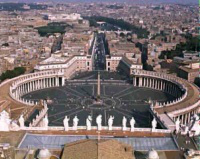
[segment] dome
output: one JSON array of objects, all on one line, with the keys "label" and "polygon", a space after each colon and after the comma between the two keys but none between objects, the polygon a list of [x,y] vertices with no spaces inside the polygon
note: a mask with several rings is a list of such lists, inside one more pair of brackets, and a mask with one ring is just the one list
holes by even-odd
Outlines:
[{"label": "dome", "polygon": [[148,152],[148,158],[146,159],[159,159],[158,153],[154,150],[152,148],[152,150]]},{"label": "dome", "polygon": [[48,149],[41,149],[38,155],[38,159],[50,159],[51,155],[51,154]]}]

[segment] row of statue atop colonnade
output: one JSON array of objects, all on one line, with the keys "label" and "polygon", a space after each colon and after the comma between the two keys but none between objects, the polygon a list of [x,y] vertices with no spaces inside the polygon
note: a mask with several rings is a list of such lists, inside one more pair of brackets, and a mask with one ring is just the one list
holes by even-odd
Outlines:
[{"label": "row of statue atop colonnade", "polygon": [[[100,131],[102,130],[102,115],[98,115],[96,118],[97,130]],[[92,120],[93,120],[91,115],[89,115],[86,120],[86,129],[88,130],[92,130]],[[64,126],[64,130],[66,131],[69,131],[69,122],[70,118],[67,116],[66,115],[63,121]],[[113,130],[113,128],[114,116],[110,116],[108,120],[108,130]],[[77,130],[78,128],[79,119],[76,115],[73,119],[73,130]],[[122,121],[122,130],[125,131],[127,130],[127,119],[124,115]],[[133,116],[129,122],[130,122],[131,129],[130,127],[131,132],[135,131],[134,130],[136,121],[135,120]],[[155,118],[152,121],[152,131],[156,129],[157,125],[157,122]],[[48,118],[46,115],[45,118],[43,120],[43,126],[48,126]]]},{"label": "row of statue atop colonnade", "polygon": [[[25,120],[22,114],[18,120],[19,125],[18,127],[17,121],[12,121],[10,118],[9,114],[5,111],[4,111],[0,113],[0,131],[9,131],[11,126],[12,128],[12,130],[28,130],[28,128],[35,128],[31,126],[30,127],[26,127],[25,125]],[[63,121],[64,129],[65,131],[74,130],[78,130],[78,127],[79,119],[76,114],[76,116],[73,119],[73,124],[72,129],[69,125],[69,120],[71,119],[67,117],[66,115]],[[135,124],[136,122],[133,116],[129,122],[130,122],[130,128],[127,127],[127,119],[124,115],[123,117],[122,122],[122,130],[124,131],[129,130],[133,132],[135,128]],[[46,115],[41,121],[38,127],[39,129],[39,127],[43,129],[48,130],[49,126],[49,122],[48,115]],[[96,117],[97,130],[100,131],[106,128],[102,126],[102,116],[101,114]],[[88,130],[92,130],[92,120],[93,120],[91,115],[88,115],[88,116],[86,120],[86,129]],[[108,130],[113,130],[113,128],[114,116],[110,116],[108,120],[108,126],[106,129],[108,128]],[[157,122],[155,118],[152,121],[152,131],[154,131],[155,130],[157,126]]]}]

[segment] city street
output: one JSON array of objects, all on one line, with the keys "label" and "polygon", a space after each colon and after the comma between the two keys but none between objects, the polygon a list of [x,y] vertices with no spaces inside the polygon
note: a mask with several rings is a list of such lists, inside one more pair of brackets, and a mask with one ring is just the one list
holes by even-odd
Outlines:
[{"label": "city street", "polygon": [[95,47],[94,54],[94,69],[97,70],[104,70],[106,66],[106,54],[107,54],[105,50],[105,39],[104,34],[97,34],[96,37],[97,35],[96,45],[93,47]]}]

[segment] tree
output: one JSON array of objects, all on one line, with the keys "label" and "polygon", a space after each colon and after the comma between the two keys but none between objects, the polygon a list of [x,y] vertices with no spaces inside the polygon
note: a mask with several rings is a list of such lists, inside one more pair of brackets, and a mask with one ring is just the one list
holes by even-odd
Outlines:
[{"label": "tree", "polygon": [[183,57],[183,51],[198,51],[199,53],[200,49],[199,42],[199,37],[193,37],[192,35],[188,34],[182,36],[185,36],[186,40],[186,43],[181,43],[176,45],[176,49],[175,50],[167,51],[169,50],[165,51],[162,51],[160,56],[159,57],[160,59],[164,59],[165,55],[166,55],[168,59],[174,59],[172,58],[176,56],[181,57]]},{"label": "tree", "polygon": [[0,80],[3,81],[7,79],[10,79],[16,77],[25,73],[26,69],[23,67],[18,67],[14,68],[14,70],[7,70],[6,72],[2,73],[1,77],[0,75]]}]

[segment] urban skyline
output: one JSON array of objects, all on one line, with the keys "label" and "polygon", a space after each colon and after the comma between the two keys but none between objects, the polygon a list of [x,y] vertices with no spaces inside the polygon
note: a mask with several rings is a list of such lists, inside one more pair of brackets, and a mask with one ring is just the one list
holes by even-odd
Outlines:
[{"label": "urban skyline", "polygon": [[199,67],[200,59],[199,54],[200,50],[199,39],[199,6],[189,3],[181,4],[170,1],[156,4],[149,1],[120,3],[112,0],[102,2],[86,1],[61,2],[37,0],[38,4],[29,0],[23,1],[27,3],[12,3],[7,1],[0,3],[0,159],[123,159],[189,159],[200,158],[200,86]]},{"label": "urban skyline", "polygon": [[99,3],[104,2],[102,3],[107,2],[112,3],[116,2],[118,3],[122,3],[126,2],[127,3],[144,4],[159,4],[163,3],[165,4],[170,3],[187,4],[196,4],[200,3],[196,0],[155,0],[157,1],[153,0],[103,0],[100,2],[96,0],[0,0],[0,2],[22,2],[27,3],[44,2],[54,2],[58,3],[63,2],[71,2],[75,3],[79,2],[86,3],[84,2],[88,3],[95,2]]}]

